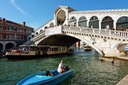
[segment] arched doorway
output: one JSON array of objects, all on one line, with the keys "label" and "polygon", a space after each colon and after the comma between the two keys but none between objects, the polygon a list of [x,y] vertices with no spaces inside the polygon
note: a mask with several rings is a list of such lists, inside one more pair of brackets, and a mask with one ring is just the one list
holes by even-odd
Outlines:
[{"label": "arched doorway", "polygon": [[113,19],[111,17],[107,16],[105,17],[104,17],[101,23],[101,29],[113,29]]},{"label": "arched doorway", "polygon": [[0,52],[2,52],[3,48],[3,44],[1,42],[0,44]]},{"label": "arched doorway", "polygon": [[69,22],[70,26],[76,26],[77,22],[77,19],[75,17],[71,17]]},{"label": "arched doorway", "polygon": [[8,43],[5,45],[5,49],[8,50],[14,48],[14,44],[12,43]]},{"label": "arched doorway", "polygon": [[94,16],[90,18],[89,24],[89,28],[99,28],[99,21],[97,17],[95,16]]},{"label": "arched doorway", "polygon": [[126,16],[122,16],[124,17],[121,17],[117,20],[116,27],[117,30],[122,30],[123,31],[127,29],[128,29],[128,17]]},{"label": "arched doorway", "polygon": [[80,17],[78,22],[78,26],[83,27],[87,27],[87,21],[86,17],[82,16],[83,17]]},{"label": "arched doorway", "polygon": [[58,12],[57,17],[57,25],[63,25],[64,21],[65,21],[66,17],[65,11],[62,10]]}]

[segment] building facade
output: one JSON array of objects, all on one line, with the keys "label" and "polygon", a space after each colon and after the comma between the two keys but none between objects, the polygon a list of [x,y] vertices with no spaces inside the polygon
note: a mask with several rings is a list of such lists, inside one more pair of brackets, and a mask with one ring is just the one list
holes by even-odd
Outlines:
[{"label": "building facade", "polygon": [[97,29],[106,29],[115,30],[119,30],[123,31],[122,30],[126,31],[128,28],[128,9],[117,9],[101,10],[87,10],[79,11],[74,9],[67,6],[61,6],[55,10],[53,19],[49,21],[45,24],[40,27],[40,28],[35,31],[35,34],[39,34],[46,29],[50,27],[61,25],[75,26],[80,27],[85,27]]},{"label": "building facade", "polygon": [[27,41],[27,40],[31,38],[31,33],[34,32],[34,28],[28,26],[27,27],[25,22],[22,23],[24,24],[20,24],[9,20],[7,20],[4,18],[0,18],[0,51],[4,51],[15,47],[20,45]]}]

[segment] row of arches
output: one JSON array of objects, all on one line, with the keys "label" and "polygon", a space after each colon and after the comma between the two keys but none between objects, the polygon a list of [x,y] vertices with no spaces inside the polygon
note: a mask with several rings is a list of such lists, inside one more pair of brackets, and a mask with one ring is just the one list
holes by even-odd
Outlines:
[{"label": "row of arches", "polygon": [[[69,25],[71,25],[76,26],[78,21],[78,26],[85,27],[87,27],[87,23],[89,28],[99,28],[99,21],[98,17],[94,16],[90,18],[89,23],[86,17],[85,16],[81,16],[77,21],[76,17],[72,16],[74,17],[71,17],[69,21]],[[113,23],[114,25],[114,20],[111,18],[113,17],[107,16],[105,17],[101,20],[101,29],[107,29],[105,28],[109,29],[113,29],[114,28]],[[119,29],[120,30],[128,28],[128,17],[127,16],[123,16],[119,18],[116,23],[116,29]]]},{"label": "row of arches", "polygon": [[0,52],[5,51],[11,49],[15,47],[15,44],[10,42],[5,44],[4,46],[4,44],[0,42]]}]

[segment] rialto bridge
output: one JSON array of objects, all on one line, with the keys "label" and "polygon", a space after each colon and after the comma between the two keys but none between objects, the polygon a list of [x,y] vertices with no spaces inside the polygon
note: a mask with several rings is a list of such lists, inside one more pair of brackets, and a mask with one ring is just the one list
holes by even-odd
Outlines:
[{"label": "rialto bridge", "polygon": [[59,8],[55,10],[53,19],[49,21],[45,24],[35,31],[34,37],[29,41],[24,44],[26,44],[35,43],[33,44],[40,45],[52,45],[67,46],[69,47],[75,43],[79,41],[84,42],[91,46],[98,52],[103,56],[119,56],[122,51],[126,51],[125,48],[126,45],[127,47],[128,39],[128,31],[127,33],[128,27],[128,9],[121,9],[103,10],[97,10],[81,11],[77,11],[67,6],[60,6]]}]

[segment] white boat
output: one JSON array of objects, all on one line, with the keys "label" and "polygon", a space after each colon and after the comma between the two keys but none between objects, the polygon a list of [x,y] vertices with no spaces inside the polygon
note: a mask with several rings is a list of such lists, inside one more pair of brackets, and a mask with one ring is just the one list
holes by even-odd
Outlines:
[{"label": "white boat", "polygon": [[37,46],[30,46],[26,45],[28,46],[22,46],[18,48],[10,50],[11,51],[6,52],[5,56],[9,59],[27,59],[40,58],[49,56],[54,55],[67,54],[68,52],[68,50],[66,46],[45,46],[41,45]]},{"label": "white boat", "polygon": [[18,82],[16,85],[56,85],[60,83],[64,80],[70,76],[72,76],[70,75],[74,72],[71,70],[69,70],[61,74],[56,70],[50,70],[50,73],[54,73],[54,75],[52,76],[48,76],[44,75],[47,73],[45,72],[43,72],[29,76]]},{"label": "white boat", "polygon": [[91,51],[92,49],[92,47],[90,46],[85,46],[84,49],[86,51]]}]

